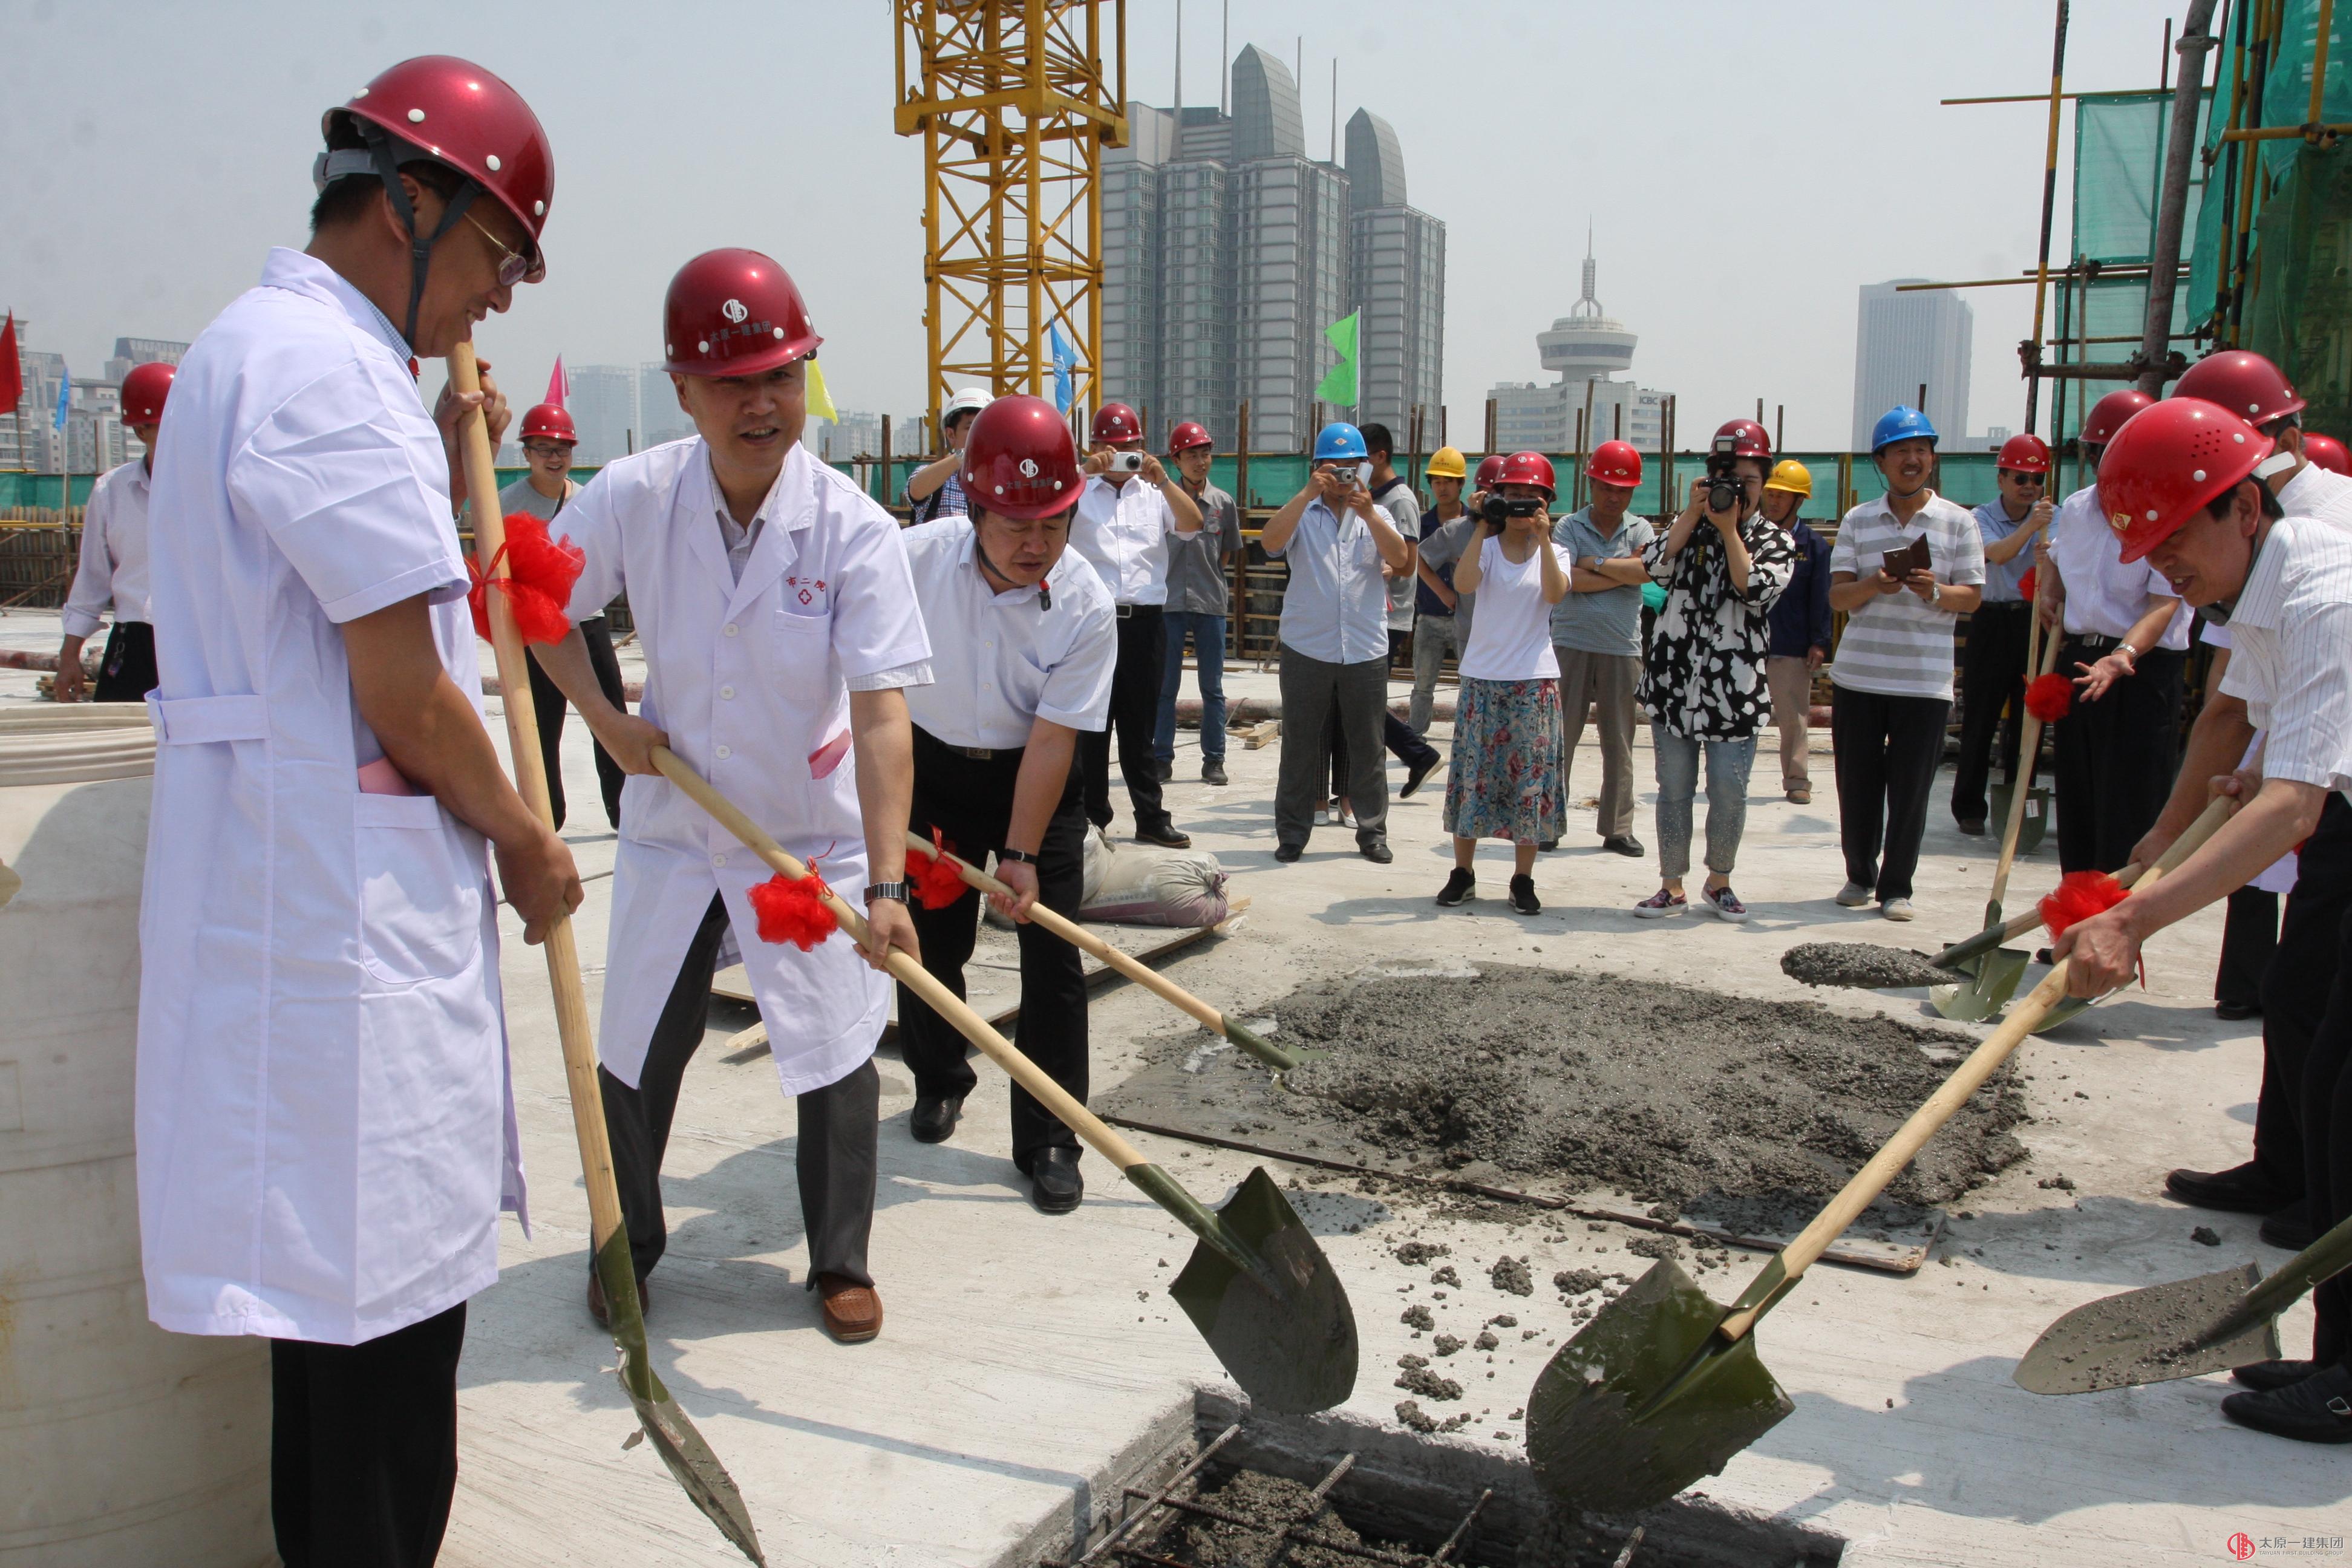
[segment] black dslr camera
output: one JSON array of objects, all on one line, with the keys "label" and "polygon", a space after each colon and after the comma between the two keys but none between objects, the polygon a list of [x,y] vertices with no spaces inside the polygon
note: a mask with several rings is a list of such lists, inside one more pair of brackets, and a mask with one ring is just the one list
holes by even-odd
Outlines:
[{"label": "black dslr camera", "polygon": [[1482,519],[1497,528],[1503,527],[1508,519],[1535,516],[1544,510],[1544,503],[1538,498],[1507,499],[1496,493],[1489,492],[1484,498],[1480,511]]},{"label": "black dslr camera", "polygon": [[1717,437],[1706,462],[1706,490],[1708,510],[1717,512],[1737,511],[1744,497],[1745,486],[1736,472],[1738,458],[1733,455],[1734,440],[1728,437]]}]

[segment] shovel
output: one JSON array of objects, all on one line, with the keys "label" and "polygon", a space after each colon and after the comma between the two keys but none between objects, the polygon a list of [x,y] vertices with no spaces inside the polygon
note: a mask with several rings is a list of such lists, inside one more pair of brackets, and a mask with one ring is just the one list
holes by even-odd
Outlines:
[{"label": "shovel", "polygon": [[[1528,1402],[1529,1458],[1539,1484],[1564,1504],[1598,1512],[1632,1513],[1653,1506],[1723,1467],[1794,1409],[1761,1361],[1751,1332],[1758,1320],[1790,1291],[1803,1273],[1906,1166],[1931,1137],[2004,1062],[2049,1010],[2065,998],[2068,963],[2062,960],[1797,1237],[1769,1260],[1730,1308],[1719,1307],[1677,1264],[1663,1259],[1594,1317],[1544,1368]],[[2217,800],[2177,842],[2165,862],[2185,858],[2228,815],[2230,802]],[[2150,886],[2171,868],[2161,861],[2140,879]]]},{"label": "shovel", "polygon": [[2043,1331],[2012,1374],[2019,1386],[2039,1394],[2071,1394],[2191,1377],[2281,1356],[2276,1317],[2313,1288],[2352,1265],[2352,1218],[2326,1232],[2265,1280],[2256,1263],[2095,1300],[2065,1314]]},{"label": "shovel", "polygon": [[[1314,1051],[1293,1052],[1272,1043],[1240,1021],[1193,996],[1172,980],[1038,901],[1028,911],[1029,920],[1100,961],[1124,977],[1149,989],[1276,1071],[1276,1077],[1328,1053]],[[971,889],[1010,899],[1015,897],[1010,887],[950,851],[946,851],[910,831],[906,836],[910,851],[942,858]]]},{"label": "shovel", "polygon": [[[1356,1327],[1348,1296],[1322,1250],[1263,1167],[1254,1170],[1222,1210],[1213,1210],[1192,1196],[1169,1172],[1151,1163],[1009,1043],[910,955],[894,949],[886,965],[891,974],[954,1026],[1129,1181],[1194,1233],[1199,1241],[1170,1290],[1227,1372],[1256,1405],[1282,1413],[1308,1414],[1337,1406],[1353,1392],[1358,1359]],[[808,876],[807,868],[668,748],[656,747],[652,757],[661,772],[775,871],[794,882]],[[861,915],[827,889],[823,899],[844,930],[862,942],[866,928]]]},{"label": "shovel", "polygon": [[[598,1063],[569,918],[552,921],[543,941],[589,1203],[595,1268],[608,1303],[621,1382],[646,1436],[691,1500],[751,1562],[766,1562],[739,1488],[651,1368],[628,1242],[621,1214],[596,1074]],[[486,595],[517,784],[528,807],[544,823],[552,821],[524,647],[505,594],[492,590]],[[462,460],[471,508],[477,556],[486,577],[503,578],[504,527],[491,449],[483,418],[475,412],[461,421]],[[459,393],[478,393],[480,384],[472,344],[461,342],[448,355],[449,380]]]}]

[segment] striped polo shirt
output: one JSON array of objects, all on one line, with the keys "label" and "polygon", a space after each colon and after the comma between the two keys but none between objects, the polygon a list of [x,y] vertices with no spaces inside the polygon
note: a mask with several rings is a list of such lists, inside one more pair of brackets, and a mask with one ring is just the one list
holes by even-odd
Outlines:
[{"label": "striped polo shirt", "polygon": [[[1849,690],[1949,701],[1953,694],[1956,616],[1907,592],[1876,597],[1849,615],[1831,668],[1833,683]],[[1982,541],[1970,511],[1932,493],[1906,525],[1897,521],[1885,496],[1857,506],[1843,518],[1832,553],[1831,571],[1866,579],[1880,570],[1886,552],[1906,549],[1924,535],[1937,582],[1955,586],[1980,586],[1985,577]]]}]

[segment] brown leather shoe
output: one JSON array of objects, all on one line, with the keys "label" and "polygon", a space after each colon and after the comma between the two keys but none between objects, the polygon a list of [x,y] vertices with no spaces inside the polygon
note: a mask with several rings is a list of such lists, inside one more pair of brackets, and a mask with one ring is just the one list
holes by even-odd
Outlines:
[{"label": "brown leather shoe", "polygon": [[[592,1270],[587,1287],[587,1306],[590,1315],[600,1326],[609,1329],[611,1325],[609,1306],[599,1277]],[[641,1276],[636,1282],[641,1316],[650,1311],[649,1282]]]},{"label": "brown leather shoe", "polygon": [[877,1294],[871,1287],[857,1284],[830,1273],[817,1276],[824,1329],[837,1342],[845,1344],[869,1342],[880,1334],[884,1311]]}]

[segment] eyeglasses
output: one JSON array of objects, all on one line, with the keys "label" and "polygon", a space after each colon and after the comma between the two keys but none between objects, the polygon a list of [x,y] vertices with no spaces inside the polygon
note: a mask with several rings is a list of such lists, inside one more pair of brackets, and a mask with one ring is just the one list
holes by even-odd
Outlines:
[{"label": "eyeglasses", "polygon": [[532,258],[508,247],[468,211],[463,215],[489,243],[499,255],[497,281],[499,287],[511,289],[526,280],[534,269]]},{"label": "eyeglasses", "polygon": [[523,445],[523,451],[531,458],[545,458],[569,456],[569,449],[560,444],[550,442],[528,442]]},{"label": "eyeglasses", "polygon": [[2044,475],[2014,470],[2005,470],[2008,476],[2014,483],[2037,487],[2044,486],[2047,481]]}]

